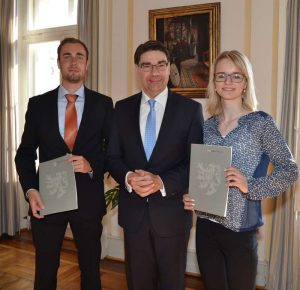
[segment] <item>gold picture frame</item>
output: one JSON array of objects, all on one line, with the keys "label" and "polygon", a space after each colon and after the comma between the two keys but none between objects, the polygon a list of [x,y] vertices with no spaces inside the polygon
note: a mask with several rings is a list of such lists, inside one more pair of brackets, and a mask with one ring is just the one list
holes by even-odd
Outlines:
[{"label": "gold picture frame", "polygon": [[160,9],[149,10],[149,38],[153,40],[159,40],[167,47],[170,53],[171,71],[169,85],[170,89],[183,95],[193,98],[202,98],[206,96],[206,89],[208,82],[210,68],[219,51],[220,39],[220,2],[215,3],[203,4]]}]

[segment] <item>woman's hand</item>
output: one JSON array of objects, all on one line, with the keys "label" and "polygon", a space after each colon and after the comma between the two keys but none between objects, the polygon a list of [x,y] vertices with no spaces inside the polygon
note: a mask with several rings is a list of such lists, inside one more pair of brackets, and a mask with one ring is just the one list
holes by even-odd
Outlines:
[{"label": "woman's hand", "polygon": [[184,209],[192,211],[194,211],[195,202],[193,198],[188,194],[184,194],[183,197]]},{"label": "woman's hand", "polygon": [[240,191],[245,194],[248,193],[248,183],[246,178],[241,171],[234,167],[230,167],[225,170],[225,178],[227,182],[227,186],[230,187],[235,187],[239,188]]}]

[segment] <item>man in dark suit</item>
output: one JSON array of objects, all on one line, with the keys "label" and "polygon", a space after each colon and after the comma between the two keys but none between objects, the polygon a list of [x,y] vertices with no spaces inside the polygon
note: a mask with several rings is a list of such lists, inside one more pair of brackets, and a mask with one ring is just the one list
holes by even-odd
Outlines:
[{"label": "man in dark suit", "polygon": [[142,92],[117,102],[114,115],[114,120],[107,153],[109,171],[120,185],[118,221],[124,230],[125,254],[128,286],[130,290],[185,290],[184,280],[187,246],[193,216],[183,209],[182,195],[188,191],[190,143],[202,143],[202,129],[203,119],[201,105],[195,101],[179,95],[168,90],[167,85],[169,79],[170,67],[169,51],[158,41],[148,41],[137,48],[134,58],[137,73],[142,86]]},{"label": "man in dark suit", "polygon": [[[101,289],[99,266],[101,251],[100,239],[102,231],[101,221],[106,209],[103,191],[104,146],[107,141],[113,106],[110,98],[88,89],[84,86],[84,82],[88,66],[88,49],[80,40],[73,38],[65,38],[58,47],[58,66],[61,72],[61,85],[57,88],[44,94],[30,98],[26,115],[26,120],[21,142],[15,158],[16,167],[25,196],[30,205],[31,223],[34,244],[36,249],[35,290],[56,290],[57,278],[57,272],[59,265],[61,247],[68,222],[71,228],[78,251],[79,266],[81,271],[81,290],[97,290]],[[35,165],[37,157],[36,149],[39,149],[39,162],[48,161],[72,152],[72,156],[68,161],[73,163],[77,188],[78,210],[69,211],[43,216],[39,211],[45,207],[39,192],[39,180]],[[74,95],[75,107],[72,121],[75,126],[71,138],[67,136],[69,131],[66,112],[70,104],[67,99],[69,94]]]}]

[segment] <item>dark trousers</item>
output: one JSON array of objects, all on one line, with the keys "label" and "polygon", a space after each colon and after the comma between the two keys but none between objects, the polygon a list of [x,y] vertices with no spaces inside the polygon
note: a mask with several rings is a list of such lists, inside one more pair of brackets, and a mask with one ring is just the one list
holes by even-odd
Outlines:
[{"label": "dark trousers", "polygon": [[125,247],[126,273],[128,286],[129,290],[184,290],[185,286],[184,277],[185,279],[186,259],[187,247],[189,236],[189,229],[186,234],[169,237],[159,237],[150,224],[149,213],[147,213],[143,224],[137,232],[131,233],[124,231]]},{"label": "dark trousers", "polygon": [[228,229],[217,223],[204,219],[198,218],[196,232],[196,249],[198,262],[206,290],[254,290],[257,266],[257,230],[244,232],[235,232]]},{"label": "dark trousers", "polygon": [[101,218],[96,218],[87,220],[82,218],[77,211],[71,211],[69,212],[61,213],[47,216],[43,219],[31,218],[31,224],[34,244],[36,252],[35,267],[35,290],[55,290],[57,283],[57,273],[60,262],[60,252],[67,225],[69,222],[78,252],[79,267],[81,271],[81,290],[101,290],[101,286],[99,270],[99,266],[101,255],[101,244],[100,239],[102,231]]}]

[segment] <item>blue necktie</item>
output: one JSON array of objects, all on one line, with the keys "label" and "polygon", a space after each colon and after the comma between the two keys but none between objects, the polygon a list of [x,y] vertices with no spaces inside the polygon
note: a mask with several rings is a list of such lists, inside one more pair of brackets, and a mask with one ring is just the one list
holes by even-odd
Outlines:
[{"label": "blue necktie", "polygon": [[156,101],[152,99],[151,98],[148,102],[150,107],[150,109],[149,113],[147,117],[145,132],[144,145],[145,152],[146,154],[147,160],[149,160],[156,142],[156,120],[155,103]]}]

